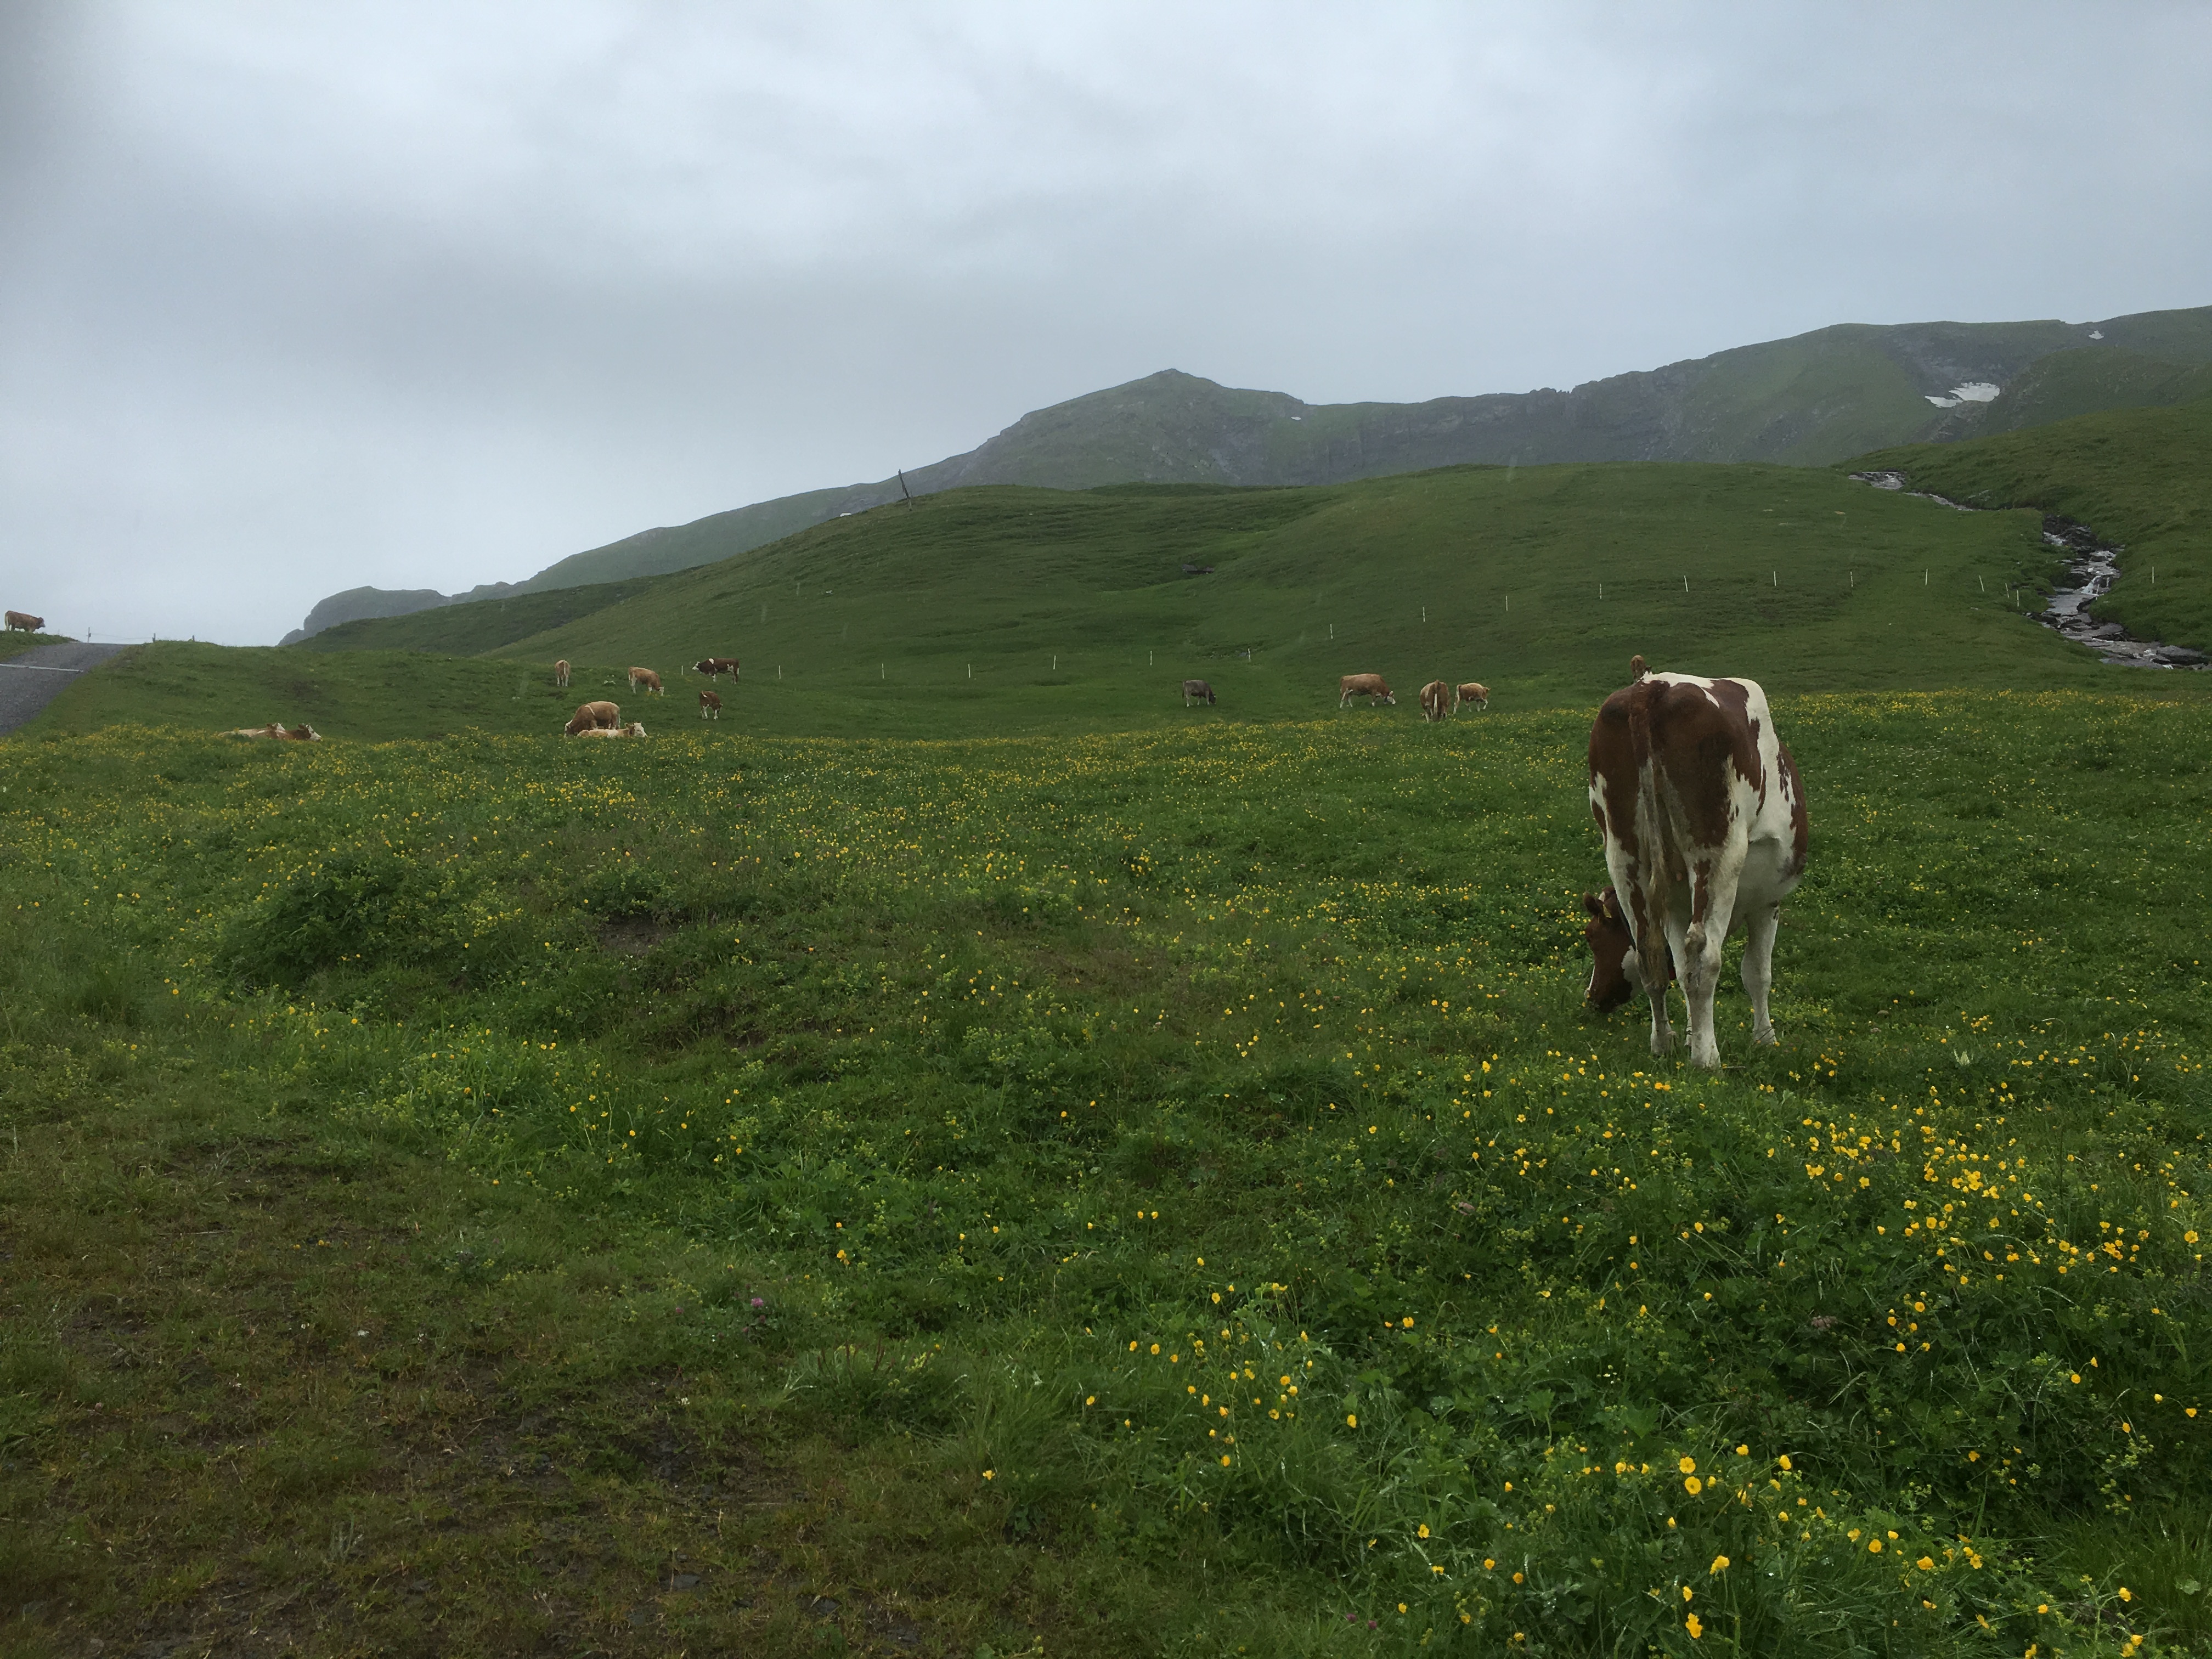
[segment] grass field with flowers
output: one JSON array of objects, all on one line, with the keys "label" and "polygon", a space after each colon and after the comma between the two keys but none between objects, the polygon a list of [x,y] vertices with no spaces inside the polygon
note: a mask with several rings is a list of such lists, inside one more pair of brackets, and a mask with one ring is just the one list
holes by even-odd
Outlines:
[{"label": "grass field with flowers", "polygon": [[593,746],[532,737],[261,747],[131,727],[7,745],[0,1045],[0,1641],[8,1651],[447,1651],[2011,1656],[2212,1653],[2212,1316],[2204,941],[2212,747],[2197,699],[1993,691],[1779,699],[1812,801],[1813,859],[1776,949],[1778,1049],[1753,1053],[1730,970],[1717,1076],[1650,1056],[1641,1016],[1586,1012],[1579,896],[1602,872],[1583,793],[1587,714],[1528,712],[1431,728],[1380,720],[951,743],[696,736]]}]

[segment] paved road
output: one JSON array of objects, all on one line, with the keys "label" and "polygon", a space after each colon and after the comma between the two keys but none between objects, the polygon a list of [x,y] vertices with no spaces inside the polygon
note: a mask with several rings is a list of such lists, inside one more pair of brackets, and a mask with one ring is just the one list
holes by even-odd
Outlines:
[{"label": "paved road", "polygon": [[67,643],[36,647],[13,658],[0,661],[0,734],[14,732],[33,718],[79,674],[129,647],[119,644]]}]

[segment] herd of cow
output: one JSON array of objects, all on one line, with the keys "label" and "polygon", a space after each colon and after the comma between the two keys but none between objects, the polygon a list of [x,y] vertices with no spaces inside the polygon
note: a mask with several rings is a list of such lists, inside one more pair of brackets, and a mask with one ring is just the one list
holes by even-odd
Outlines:
[{"label": "herd of cow", "polygon": [[[1469,703],[1480,710],[1487,708],[1488,692],[1486,686],[1473,682],[1452,685],[1436,680],[1422,687],[1419,696],[1425,720],[1440,720]],[[1340,680],[1340,708],[1348,706],[1355,696],[1367,696],[1370,707],[1382,703],[1395,707],[1395,697],[1384,678],[1376,673],[1342,676]],[[1202,679],[1184,680],[1182,688],[1186,708],[1199,701],[1212,706],[1218,700],[1209,682]]]},{"label": "herd of cow", "polygon": [[[1592,966],[1585,998],[1603,1012],[1643,992],[1650,1005],[1650,1051],[1663,1056],[1674,1045],[1667,988],[1679,980],[1687,1008],[1689,1061],[1709,1069],[1720,1065],[1713,1013],[1725,936],[1739,926],[1747,939],[1740,973],[1751,1005],[1754,1044],[1777,1042],[1769,1010],[1772,953],[1782,902],[1804,875],[1809,825],[1802,779],[1788,747],[1778,739],[1762,687],[1751,680],[1651,672],[1640,654],[1631,662],[1632,683],[1607,697],[1595,720],[1589,747],[1589,802],[1602,837],[1610,886],[1582,897]],[[624,723],[614,702],[583,702],[563,729],[567,736],[602,738],[644,738],[641,722]],[[1486,708],[1486,688],[1433,681],[1421,690],[1423,714],[1432,721],[1469,704]],[[1366,673],[1341,678],[1340,708],[1358,695],[1395,706],[1382,677]],[[270,725],[230,733],[241,738],[318,742],[312,726]],[[710,658],[691,666],[711,679],[738,673],[737,659]],[[657,673],[633,666],[629,683],[646,696],[663,694]],[[1206,681],[1184,681],[1185,702],[1215,700]],[[720,714],[720,698],[709,689],[700,693],[702,719]],[[555,664],[556,685],[569,684],[570,665]]]},{"label": "herd of cow", "polygon": [[[599,700],[581,703],[563,728],[566,736],[595,738],[644,738],[647,734],[641,722],[623,723],[618,705],[610,701]],[[632,692],[650,696],[665,696],[663,683],[658,672],[633,665],[627,672]],[[705,675],[711,681],[726,673],[734,679],[740,674],[738,659],[705,658],[690,665],[690,672]],[[701,719],[719,719],[722,707],[721,696],[711,689],[702,689],[698,695]],[[564,659],[553,664],[556,687],[566,689],[570,684],[573,666]]]}]

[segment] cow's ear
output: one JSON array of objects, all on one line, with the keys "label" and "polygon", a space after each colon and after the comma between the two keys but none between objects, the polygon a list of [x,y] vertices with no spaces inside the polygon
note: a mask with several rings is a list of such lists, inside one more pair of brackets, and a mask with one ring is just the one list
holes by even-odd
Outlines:
[{"label": "cow's ear", "polygon": [[1583,896],[1583,904],[1587,914],[1595,918],[1605,914],[1604,908],[1599,898],[1594,894],[1585,892]]},{"label": "cow's ear", "polygon": [[1608,887],[1602,896],[1603,914],[1608,921],[1617,921],[1620,920],[1615,890]]}]

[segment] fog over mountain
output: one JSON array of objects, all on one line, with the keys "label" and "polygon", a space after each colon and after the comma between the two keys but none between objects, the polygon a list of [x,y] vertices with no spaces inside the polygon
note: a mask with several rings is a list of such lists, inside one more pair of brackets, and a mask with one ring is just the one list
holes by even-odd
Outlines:
[{"label": "fog over mountain", "polygon": [[1013,419],[1174,368],[1220,387],[1277,387],[1319,408],[1562,389],[1847,323],[2106,319],[2203,303],[2212,236],[2212,104],[2196,84],[2212,49],[2212,14],[2192,5],[1668,9],[1134,4],[786,11],[572,0],[476,6],[17,2],[0,16],[0,588],[71,632],[274,641],[324,595],[357,586],[442,592],[526,579],[582,548],[965,453]]}]

